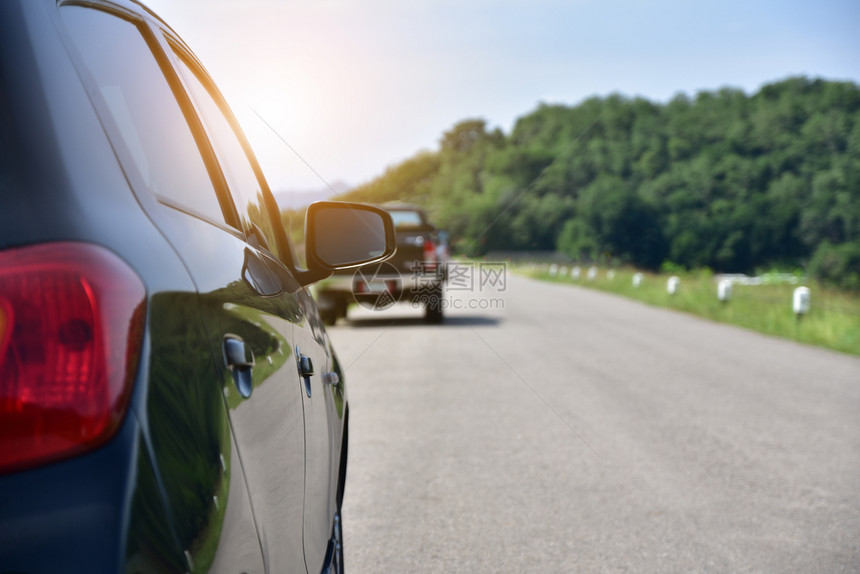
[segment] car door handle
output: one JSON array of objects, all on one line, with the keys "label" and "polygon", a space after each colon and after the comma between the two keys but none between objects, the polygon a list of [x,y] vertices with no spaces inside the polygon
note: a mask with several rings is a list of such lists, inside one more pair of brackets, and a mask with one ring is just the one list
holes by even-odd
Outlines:
[{"label": "car door handle", "polygon": [[314,375],[314,369],[312,360],[307,356],[299,354],[299,364],[300,372],[303,377],[309,377]]},{"label": "car door handle", "polygon": [[305,391],[308,397],[311,397],[312,392],[311,383],[311,378],[314,374],[314,367],[311,358],[301,353],[298,347],[296,347],[297,366],[299,374],[304,384]]},{"label": "car door handle", "polygon": [[245,398],[250,397],[253,386],[253,379],[252,370],[255,364],[254,354],[250,346],[239,337],[235,335],[227,334],[224,338],[223,348],[225,361],[226,366],[231,373],[235,384],[241,396]]}]

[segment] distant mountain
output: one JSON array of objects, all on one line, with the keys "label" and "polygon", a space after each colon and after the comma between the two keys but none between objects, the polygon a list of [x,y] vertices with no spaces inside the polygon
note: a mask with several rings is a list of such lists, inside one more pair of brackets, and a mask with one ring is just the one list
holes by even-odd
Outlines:
[{"label": "distant mountain", "polygon": [[273,196],[281,209],[300,209],[316,201],[331,199],[345,193],[353,187],[351,185],[340,180],[337,180],[331,183],[331,187],[322,186],[316,189],[294,190],[283,190],[273,191]]}]

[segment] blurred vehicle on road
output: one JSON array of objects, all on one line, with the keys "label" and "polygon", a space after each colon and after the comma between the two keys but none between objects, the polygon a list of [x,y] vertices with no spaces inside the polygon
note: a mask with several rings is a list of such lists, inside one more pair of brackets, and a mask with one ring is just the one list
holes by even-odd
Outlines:
[{"label": "blurred vehicle on road", "polygon": [[439,250],[440,240],[438,231],[430,222],[424,209],[417,205],[397,202],[381,205],[391,216],[395,225],[397,250],[393,257],[382,263],[363,266],[353,271],[347,270],[336,271],[332,277],[320,283],[316,289],[316,297],[323,320],[328,324],[334,324],[338,318],[346,318],[348,306],[354,302],[376,310],[386,309],[399,302],[405,302],[424,307],[424,320],[428,323],[441,323],[445,317],[443,301],[446,261],[439,254],[447,254],[447,248]]},{"label": "blurred vehicle on road", "polygon": [[437,235],[436,252],[439,265],[444,278],[447,279],[448,262],[449,262],[451,254],[450,247],[450,236],[448,232],[443,230],[438,230]]}]

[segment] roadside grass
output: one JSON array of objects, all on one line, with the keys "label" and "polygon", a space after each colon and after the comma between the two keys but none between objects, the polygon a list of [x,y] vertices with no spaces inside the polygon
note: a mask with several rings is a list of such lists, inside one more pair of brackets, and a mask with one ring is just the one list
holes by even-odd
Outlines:
[{"label": "roadside grass", "polygon": [[[840,291],[822,286],[816,282],[802,280],[796,284],[778,283],[759,285],[733,284],[730,301],[722,302],[717,298],[717,278],[710,271],[677,273],[681,284],[676,294],[670,295],[667,290],[668,274],[643,273],[639,288],[634,286],[633,277],[638,271],[629,268],[613,269],[613,277],[609,277],[605,268],[600,269],[593,280],[587,279],[587,267],[582,267],[579,279],[571,277],[572,266],[560,266],[553,276],[547,266],[517,265],[515,271],[541,280],[570,284],[613,293],[652,305],[682,311],[723,323],[732,324],[767,334],[860,356],[860,294]],[[799,285],[810,287],[810,312],[799,318],[792,312],[792,292]]]}]

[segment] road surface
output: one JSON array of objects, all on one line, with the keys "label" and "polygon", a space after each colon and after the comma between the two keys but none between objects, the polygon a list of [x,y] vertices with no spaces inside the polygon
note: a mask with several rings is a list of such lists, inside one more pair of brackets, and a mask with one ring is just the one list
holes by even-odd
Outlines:
[{"label": "road surface", "polygon": [[543,283],[508,274],[498,291],[449,291],[446,324],[423,326],[420,311],[401,305],[380,313],[351,308],[350,319],[329,330],[346,371],[351,408],[349,466],[344,512],[346,565],[351,573],[452,572],[860,572],[860,359],[768,337],[576,287]]}]

